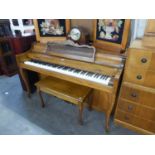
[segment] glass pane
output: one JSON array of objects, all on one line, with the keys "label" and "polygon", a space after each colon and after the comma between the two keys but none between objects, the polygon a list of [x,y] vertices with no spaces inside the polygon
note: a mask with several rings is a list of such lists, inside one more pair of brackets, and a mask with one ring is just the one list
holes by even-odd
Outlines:
[{"label": "glass pane", "polygon": [[14,26],[19,26],[19,24],[17,19],[12,19],[12,22]]},{"label": "glass pane", "polygon": [[23,24],[23,25],[28,26],[33,25],[33,20],[31,19],[24,19],[22,20]]}]

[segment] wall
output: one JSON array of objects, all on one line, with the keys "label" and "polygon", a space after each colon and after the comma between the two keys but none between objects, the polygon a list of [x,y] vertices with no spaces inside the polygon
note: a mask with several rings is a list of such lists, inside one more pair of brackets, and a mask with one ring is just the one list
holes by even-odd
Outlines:
[{"label": "wall", "polygon": [[76,26],[81,26],[87,29],[90,35],[91,40],[93,37],[93,19],[71,19],[71,27]]}]

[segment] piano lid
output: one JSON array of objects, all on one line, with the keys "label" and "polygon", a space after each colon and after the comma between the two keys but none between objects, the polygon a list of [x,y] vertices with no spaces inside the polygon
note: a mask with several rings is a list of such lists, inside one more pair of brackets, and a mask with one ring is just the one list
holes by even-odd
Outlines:
[{"label": "piano lid", "polygon": [[47,45],[45,53],[49,55],[53,55],[62,57],[67,58],[69,58],[82,61],[93,62],[95,61],[95,54],[96,50],[95,47],[87,45],[81,45],[77,44],[70,40],[65,40],[67,41],[55,42],[48,42]]}]

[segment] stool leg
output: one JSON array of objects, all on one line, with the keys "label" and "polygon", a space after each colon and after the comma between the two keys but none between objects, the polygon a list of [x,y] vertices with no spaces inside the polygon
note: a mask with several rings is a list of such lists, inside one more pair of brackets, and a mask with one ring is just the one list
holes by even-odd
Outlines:
[{"label": "stool leg", "polygon": [[44,103],[42,95],[40,90],[38,90],[38,93],[40,97],[41,102],[41,106],[44,108],[45,107],[45,103]]},{"label": "stool leg", "polygon": [[79,121],[80,125],[83,125],[83,103],[79,103]]},{"label": "stool leg", "polygon": [[106,114],[105,123],[106,121],[105,128],[106,133],[109,133],[109,126],[110,118],[110,114]]},{"label": "stool leg", "polygon": [[92,111],[92,94],[90,94],[88,98],[88,110],[91,111]]}]

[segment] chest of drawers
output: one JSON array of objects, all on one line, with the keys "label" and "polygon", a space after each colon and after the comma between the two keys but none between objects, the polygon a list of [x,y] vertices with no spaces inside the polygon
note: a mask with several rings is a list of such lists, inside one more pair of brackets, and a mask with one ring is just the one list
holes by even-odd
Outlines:
[{"label": "chest of drawers", "polygon": [[142,46],[142,44],[140,40],[139,41],[135,41],[132,46],[128,49],[128,54],[124,73],[123,80],[120,92],[117,103],[117,105],[115,113],[115,123],[136,131],[143,134],[155,134],[155,49]]}]

